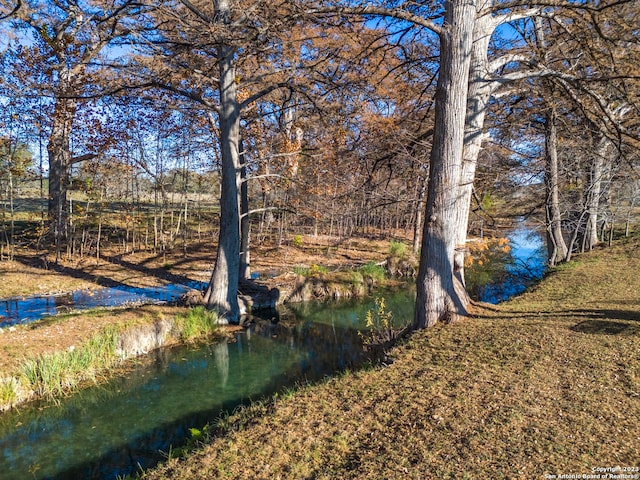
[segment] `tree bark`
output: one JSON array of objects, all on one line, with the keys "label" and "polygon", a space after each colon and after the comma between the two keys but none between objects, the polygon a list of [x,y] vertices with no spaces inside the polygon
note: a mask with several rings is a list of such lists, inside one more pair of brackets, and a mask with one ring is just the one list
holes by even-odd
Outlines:
[{"label": "tree bark", "polygon": [[70,139],[73,123],[77,108],[77,103],[74,99],[57,97],[55,104],[55,108],[52,121],[52,125],[47,147],[49,162],[49,187],[48,212],[49,226],[54,238],[56,249],[56,260],[60,260],[60,254],[66,235],[67,205],[67,196],[71,166],[72,162],[70,148]]},{"label": "tree bark", "polygon": [[445,3],[445,16],[440,38],[440,69],[436,93],[435,128],[430,163],[430,169],[425,219],[417,287],[417,294],[414,321],[414,328],[430,327],[441,321],[455,321],[458,316],[467,314],[464,295],[459,295],[464,283],[454,273],[454,254],[456,243],[456,210],[460,193],[459,184],[461,169],[469,73],[476,7],[474,1],[450,0]]},{"label": "tree bark", "polygon": [[589,175],[589,183],[587,189],[586,197],[587,219],[585,228],[584,249],[591,250],[599,243],[598,228],[598,222],[603,179],[605,172],[605,163],[608,159],[611,145],[609,140],[603,135],[599,140],[594,153]]},{"label": "tree bark", "polygon": [[552,266],[567,260],[568,251],[562,230],[559,194],[559,171],[557,149],[556,116],[556,112],[554,107],[550,106],[547,115],[545,129],[545,149],[546,163],[545,176],[546,198],[545,206],[546,216],[548,263]]},{"label": "tree bark", "polygon": [[240,174],[240,249],[239,278],[243,280],[249,279],[251,275],[250,260],[250,230],[251,224],[249,214],[249,204],[246,165],[246,156],[242,142],[240,138],[240,163],[241,167]]},{"label": "tree bark", "polygon": [[464,144],[459,186],[460,190],[456,212],[456,251],[454,259],[454,270],[464,283],[464,265],[465,249],[473,188],[477,164],[483,142],[487,135],[483,132],[487,106],[493,92],[492,83],[489,78],[489,64],[487,54],[492,33],[495,27],[493,19],[490,15],[484,15],[476,19],[473,36],[474,40],[471,53],[468,93],[467,97]]},{"label": "tree bark", "polygon": [[[218,54],[220,78],[219,90],[220,94],[220,110],[219,114],[222,167],[220,208],[220,227],[216,261],[210,282],[205,295],[205,300],[209,308],[215,309],[228,323],[239,323],[240,313],[237,295],[238,291],[240,259],[239,182],[240,184],[240,170],[239,147],[240,132],[239,123],[240,115],[234,65],[234,49],[226,45],[219,45]],[[217,4],[221,18],[227,18],[229,9],[228,2],[221,0]]]}]

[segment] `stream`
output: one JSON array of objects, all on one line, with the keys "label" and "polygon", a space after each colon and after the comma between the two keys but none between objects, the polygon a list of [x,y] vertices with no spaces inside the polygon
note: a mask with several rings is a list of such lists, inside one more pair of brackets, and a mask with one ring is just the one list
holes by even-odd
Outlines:
[{"label": "stream", "polygon": [[[167,452],[186,443],[192,428],[198,428],[252,399],[260,399],[302,382],[315,381],[349,368],[358,368],[365,360],[359,332],[366,311],[373,307],[373,300],[366,302],[343,302],[332,304],[306,304],[282,314],[279,322],[259,321],[246,330],[237,333],[233,342],[224,341],[192,347],[161,348],[125,375],[111,380],[106,384],[86,389],[58,402],[44,402],[0,414],[0,470],[3,480],[33,479],[113,479],[153,465],[166,457]],[[412,305],[406,292],[385,295],[388,307],[400,319],[411,319]]]},{"label": "stream", "polygon": [[41,295],[0,299],[0,328],[13,325],[33,322],[44,317],[72,311],[83,310],[99,307],[114,307],[127,305],[160,304],[174,301],[190,289],[203,289],[207,286],[203,282],[193,281],[186,284],[172,284],[155,287],[134,287],[126,286],[108,287],[92,290],[80,290],[68,293],[55,295]]},{"label": "stream", "polygon": [[[292,305],[280,311],[277,319],[259,320],[243,331],[237,332],[232,342],[224,341],[187,347],[162,348],[136,363],[123,375],[55,402],[38,402],[0,415],[0,475],[3,480],[42,479],[115,479],[154,465],[165,458],[168,452],[187,443],[192,428],[201,429],[207,422],[233,411],[238,405],[265,398],[303,382],[313,382],[347,369],[357,368],[366,361],[358,331],[363,329],[366,312],[374,307],[374,298],[360,300]],[[509,232],[510,248],[508,252],[497,256],[497,260],[470,268],[470,277],[492,280],[476,285],[468,278],[468,286],[482,300],[496,303],[521,292],[544,273],[543,241],[540,235],[523,225]],[[414,291],[410,287],[400,292],[380,292],[399,326],[413,319]],[[10,322],[34,321],[23,315],[51,314],[57,311],[55,305],[46,305],[27,311],[22,305]],[[180,295],[176,292],[190,287],[185,285],[161,291],[161,295]],[[148,296],[148,302],[167,301],[171,299],[154,294]],[[92,293],[87,303],[92,303],[96,297]],[[142,301],[129,296],[127,302]]]}]

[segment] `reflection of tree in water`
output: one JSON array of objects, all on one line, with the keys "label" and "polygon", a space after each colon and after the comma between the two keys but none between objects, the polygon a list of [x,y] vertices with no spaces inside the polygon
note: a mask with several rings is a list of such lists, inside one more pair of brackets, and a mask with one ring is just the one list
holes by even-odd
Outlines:
[{"label": "reflection of tree in water", "polygon": [[472,242],[469,249],[468,264],[465,269],[465,274],[468,290],[472,298],[491,303],[499,303],[523,292],[526,288],[542,278],[545,270],[546,260],[542,238],[540,233],[536,228],[523,224],[509,232],[506,238],[492,238]]},{"label": "reflection of tree in water", "polygon": [[468,244],[469,253],[465,260],[465,279],[468,292],[472,298],[483,300],[482,296],[482,292],[485,286],[490,283],[501,283],[505,281],[509,274],[505,266],[509,264],[514,264],[515,261],[507,238],[490,238],[486,237]]},{"label": "reflection of tree in water", "polygon": [[229,350],[228,343],[225,341],[215,344],[211,347],[213,352],[216,367],[221,376],[221,382],[223,387],[227,386],[229,375]]}]

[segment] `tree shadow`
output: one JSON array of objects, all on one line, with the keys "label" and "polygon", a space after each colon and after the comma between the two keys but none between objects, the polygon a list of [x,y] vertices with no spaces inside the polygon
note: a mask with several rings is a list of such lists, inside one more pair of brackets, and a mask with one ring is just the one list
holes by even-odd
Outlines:
[{"label": "tree shadow", "polygon": [[591,334],[599,334],[614,335],[619,334],[631,328],[631,324],[612,321],[594,320],[587,320],[570,327],[570,330],[577,332]]},{"label": "tree shadow", "polygon": [[84,270],[65,266],[51,262],[47,262],[44,258],[38,257],[15,255],[14,260],[26,266],[47,271],[53,271],[62,275],[77,279],[91,282],[103,287],[127,287],[128,285],[114,279],[108,278],[101,275],[95,275]]},{"label": "tree shadow", "polygon": [[[58,264],[53,262],[47,262],[44,258],[31,256],[15,255],[14,260],[22,264],[33,268],[53,271],[62,275],[94,283],[102,287],[117,288],[131,287],[131,285],[115,279],[104,276],[104,272],[97,274],[92,273],[80,268],[75,268]],[[166,281],[166,283],[188,285],[192,284],[197,281],[185,275],[176,274],[169,272],[166,268],[158,267],[150,267],[143,265],[151,260],[147,260],[141,264],[134,263],[125,260],[120,256],[115,255],[113,256],[102,256],[101,259],[110,263],[121,266],[128,270],[139,272],[149,277],[152,277]]]},{"label": "tree shadow", "polygon": [[[154,259],[148,259],[140,263],[134,263],[123,259],[121,255],[115,255],[111,256],[103,256],[100,258],[114,264],[119,265],[129,270],[136,271],[152,277],[164,280],[170,283],[174,283],[187,285],[193,283],[194,279],[190,278],[185,275],[175,274],[162,267],[150,267],[143,265]],[[176,262],[176,264],[186,263],[185,262]]]},{"label": "tree shadow", "polygon": [[[498,320],[505,321],[523,319],[584,319],[568,328],[573,331],[582,333],[616,335],[624,332],[629,333],[638,332],[638,327],[629,322],[640,322],[640,310],[612,309],[569,309],[561,311],[552,310],[546,311],[524,311],[505,309],[498,306],[476,302],[477,307],[474,312],[474,318],[489,320]],[[481,313],[484,310],[491,313]]]}]

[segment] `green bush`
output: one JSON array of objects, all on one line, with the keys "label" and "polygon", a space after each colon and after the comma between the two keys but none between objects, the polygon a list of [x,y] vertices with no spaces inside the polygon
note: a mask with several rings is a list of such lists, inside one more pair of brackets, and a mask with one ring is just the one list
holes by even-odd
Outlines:
[{"label": "green bush", "polygon": [[303,244],[301,235],[295,235],[292,240],[292,244],[296,247],[302,247]]}]

